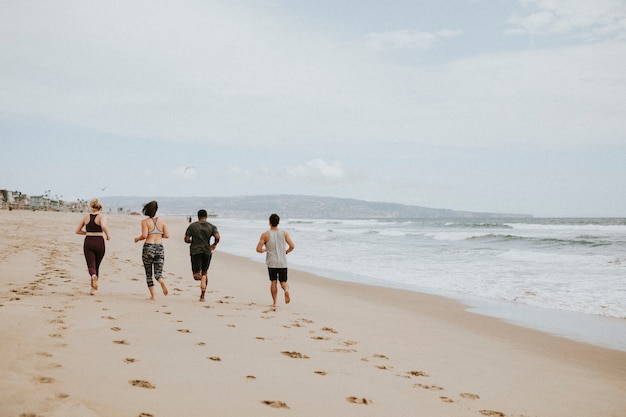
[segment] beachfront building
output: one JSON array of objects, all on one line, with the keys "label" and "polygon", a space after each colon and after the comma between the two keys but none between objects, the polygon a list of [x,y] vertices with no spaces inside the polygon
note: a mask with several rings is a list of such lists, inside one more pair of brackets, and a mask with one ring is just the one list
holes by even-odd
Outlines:
[{"label": "beachfront building", "polygon": [[13,191],[0,189],[0,209],[14,210],[13,209],[40,211],[59,211],[84,212],[88,212],[88,200],[77,199],[76,202],[68,202],[61,199],[60,196],[51,197],[48,191],[42,195],[34,196],[29,196],[18,191]]},{"label": "beachfront building", "polygon": [[14,209],[28,209],[30,202],[29,196],[18,191],[0,190],[0,208],[5,209],[13,210]]},{"label": "beachfront building", "polygon": [[0,206],[1,208],[6,209],[10,208],[14,200],[13,199],[13,192],[8,190],[4,189],[0,190]]},{"label": "beachfront building", "polygon": [[43,196],[32,196],[30,200],[30,208],[33,210],[45,210],[46,206],[46,200],[45,196],[41,195]]},{"label": "beachfront building", "polygon": [[79,213],[88,212],[89,210],[88,201],[79,199],[75,202],[63,202],[62,208],[63,206],[66,211],[75,212],[81,212]]}]

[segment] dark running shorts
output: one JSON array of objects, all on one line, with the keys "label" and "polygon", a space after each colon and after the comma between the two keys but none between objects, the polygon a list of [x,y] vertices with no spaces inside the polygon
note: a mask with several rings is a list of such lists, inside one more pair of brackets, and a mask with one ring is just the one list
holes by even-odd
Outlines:
[{"label": "dark running shorts", "polygon": [[269,277],[270,281],[274,281],[277,280],[280,282],[287,282],[287,268],[268,268]]},{"label": "dark running shorts", "polygon": [[208,271],[211,260],[211,256],[203,253],[191,255],[191,260],[192,272],[196,272],[201,271],[205,273]]}]

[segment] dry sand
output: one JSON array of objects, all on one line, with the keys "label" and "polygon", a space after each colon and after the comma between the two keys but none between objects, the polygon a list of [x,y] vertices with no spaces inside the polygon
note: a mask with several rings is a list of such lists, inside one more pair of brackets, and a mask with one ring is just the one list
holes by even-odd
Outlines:
[{"label": "dry sand", "polygon": [[[83,237],[73,234],[81,214],[0,211],[0,417],[178,416],[518,416],[617,417],[626,415],[626,353],[574,342],[466,312],[462,304],[440,297],[328,280],[290,269],[291,303],[271,311],[268,279],[261,255],[258,263],[216,251],[210,268],[207,302],[199,303],[199,284],[192,279],[184,235],[185,218],[166,218],[172,237],[165,241],[165,276],[170,292],[166,298],[156,286],[157,301],[149,301],[141,260],[141,243],[132,243],[140,228],[140,216],[109,215],[110,235],[96,296],[89,296],[89,278],[82,253]],[[251,257],[257,243],[250,241]]]}]

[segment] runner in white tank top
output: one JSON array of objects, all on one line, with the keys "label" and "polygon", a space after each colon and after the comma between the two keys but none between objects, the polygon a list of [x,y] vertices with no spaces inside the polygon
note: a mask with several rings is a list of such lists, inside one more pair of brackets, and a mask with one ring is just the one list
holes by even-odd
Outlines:
[{"label": "runner in white tank top", "polygon": [[270,290],[273,302],[272,307],[276,307],[278,289],[276,284],[279,282],[284,292],[286,305],[291,301],[290,297],[289,286],[287,282],[287,254],[294,250],[295,246],[291,238],[287,232],[278,228],[280,217],[276,214],[270,215],[270,229],[262,234],[256,248],[257,253],[266,253],[266,261],[269,277],[271,283]]}]

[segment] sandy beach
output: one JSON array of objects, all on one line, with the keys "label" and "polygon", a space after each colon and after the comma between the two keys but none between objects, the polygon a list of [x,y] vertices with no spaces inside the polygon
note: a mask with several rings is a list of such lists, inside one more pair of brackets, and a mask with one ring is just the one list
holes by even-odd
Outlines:
[{"label": "sandy beach", "polygon": [[[180,416],[397,416],[618,417],[626,415],[626,352],[592,346],[509,324],[497,319],[467,312],[464,305],[442,297],[335,281],[290,269],[291,303],[270,310],[269,283],[261,254],[257,262],[215,251],[210,270],[206,303],[199,302],[199,284],[192,279],[187,246],[182,240],[187,223],[185,217],[164,217],[173,236],[165,242],[165,277],[170,295],[164,296],[157,285],[157,301],[149,301],[141,257],[142,243],[134,244],[143,216],[108,215],[110,239],[102,266],[97,295],[89,296],[89,277],[82,252],[83,237],[73,233],[82,214],[0,210],[0,417]],[[251,257],[257,242],[250,242]]]}]

